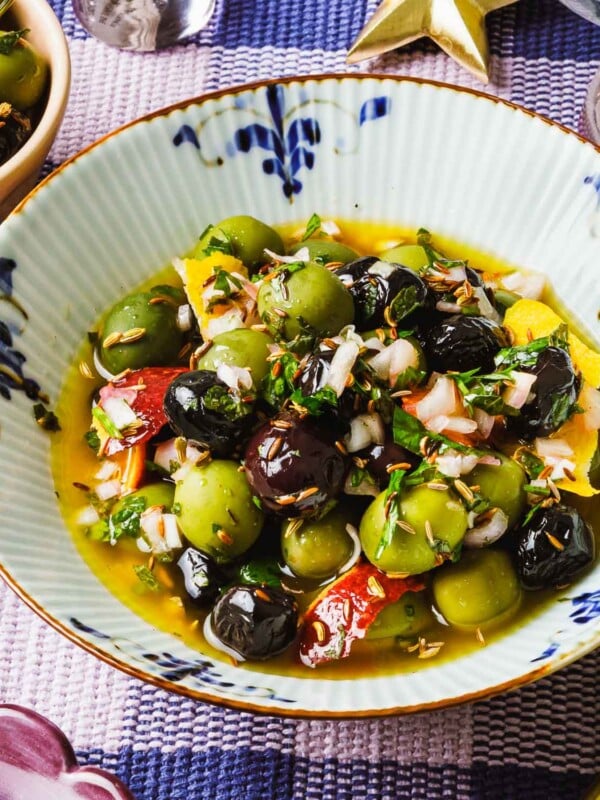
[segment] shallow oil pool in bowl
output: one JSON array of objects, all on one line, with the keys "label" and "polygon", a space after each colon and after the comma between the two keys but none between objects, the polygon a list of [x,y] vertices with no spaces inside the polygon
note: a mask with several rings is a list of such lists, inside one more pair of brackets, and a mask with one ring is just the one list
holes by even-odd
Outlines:
[{"label": "shallow oil pool in bowl", "polygon": [[[22,378],[35,380],[55,403],[67,366],[73,362],[82,339],[106,307],[189,248],[206,223],[236,213],[249,213],[275,224],[307,219],[315,209],[324,217],[424,227],[512,264],[545,271],[579,326],[589,336],[597,335],[597,295],[592,274],[600,245],[594,234],[600,159],[594,148],[559,128],[505,104],[459,90],[413,81],[355,77],[294,80],[214,95],[136,123],[94,147],[59,171],[0,229],[0,272],[3,292],[14,300],[2,309],[6,327],[3,357]],[[552,603],[520,629],[464,656],[415,673],[329,681],[313,671],[305,678],[260,674],[212,660],[148,625],[113,598],[91,574],[65,531],[53,494],[46,435],[32,424],[31,402],[12,381],[3,400],[0,463],[5,480],[0,495],[4,521],[0,552],[4,574],[21,595],[62,631],[112,663],[136,675],[184,693],[232,705],[291,714],[355,715],[400,712],[454,703],[524,683],[581,655],[597,643],[598,581],[594,570],[564,595],[568,602]],[[431,119],[445,119],[445,125],[431,126]]]}]

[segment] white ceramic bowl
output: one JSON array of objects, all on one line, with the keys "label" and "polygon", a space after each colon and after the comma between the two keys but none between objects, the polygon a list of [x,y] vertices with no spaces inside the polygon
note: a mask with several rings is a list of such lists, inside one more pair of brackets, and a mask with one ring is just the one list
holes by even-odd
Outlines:
[{"label": "white ceramic bowl", "polygon": [[[54,401],[78,346],[103,309],[190,246],[208,222],[245,212],[270,222],[305,221],[315,210],[322,216],[420,226],[517,265],[546,272],[579,326],[592,337],[599,335],[598,302],[600,152],[574,134],[502,101],[464,90],[408,79],[336,76],[288,80],[217,93],[154,114],[119,130],[71,160],[40,186],[0,227],[0,288],[28,313],[28,320],[10,304],[1,305],[1,318],[11,326],[0,350],[0,364],[38,382]],[[407,712],[444,706],[514,688],[545,675],[590,650],[600,642],[600,566],[517,630],[461,659],[396,676],[331,681],[310,670],[304,679],[258,673],[215,662],[142,621],[109,594],[80,559],[58,511],[48,462],[49,436],[33,424],[31,402],[22,390],[5,388],[11,399],[0,398],[2,426],[0,439],[1,571],[12,587],[52,625],[96,655],[134,675],[182,693],[228,705],[291,715],[349,716]]]},{"label": "white ceramic bowl", "polygon": [[68,100],[70,85],[70,59],[67,41],[59,21],[46,0],[15,0],[5,19],[18,29],[30,29],[26,37],[48,62],[50,69],[50,83],[43,113],[30,138],[7,162],[0,166],[0,222],[15,205],[33,188],[62,121]]}]

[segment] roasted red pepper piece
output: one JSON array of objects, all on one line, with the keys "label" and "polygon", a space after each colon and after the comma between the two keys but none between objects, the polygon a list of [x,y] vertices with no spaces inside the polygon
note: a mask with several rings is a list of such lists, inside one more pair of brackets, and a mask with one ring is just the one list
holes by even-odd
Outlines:
[{"label": "roasted red pepper piece", "polygon": [[109,438],[105,453],[110,456],[139,443],[146,442],[160,431],[167,421],[163,408],[163,400],[169,384],[179,375],[190,370],[186,368],[170,367],[148,367],[133,371],[121,378],[111,382],[101,390],[101,398],[110,396],[113,392],[117,396],[126,396],[127,401],[142,425],[134,431],[121,439]]},{"label": "roasted red pepper piece", "polygon": [[368,562],[362,562],[355,566],[326,588],[311,605],[305,615],[300,637],[299,654],[301,662],[310,667],[347,657],[355,640],[364,637],[369,627],[383,608],[396,601],[407,591],[419,591],[425,588],[421,576],[411,576],[404,578],[391,578]]}]

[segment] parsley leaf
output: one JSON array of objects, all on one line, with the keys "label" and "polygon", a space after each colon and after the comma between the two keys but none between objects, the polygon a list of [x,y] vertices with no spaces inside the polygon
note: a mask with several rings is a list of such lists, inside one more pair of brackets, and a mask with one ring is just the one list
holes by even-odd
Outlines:
[{"label": "parsley leaf", "polygon": [[113,545],[123,536],[137,538],[140,533],[141,523],[141,515],[146,509],[147,505],[147,501],[146,497],[138,495],[130,495],[122,500],[121,508],[116,512],[110,515],[106,523],[105,533],[103,537],[103,541],[107,541]]}]

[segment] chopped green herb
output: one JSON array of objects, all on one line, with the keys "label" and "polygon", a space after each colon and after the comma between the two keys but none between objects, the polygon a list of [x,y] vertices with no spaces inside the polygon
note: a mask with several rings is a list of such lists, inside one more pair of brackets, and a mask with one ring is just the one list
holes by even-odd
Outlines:
[{"label": "chopped green herb", "polygon": [[399,322],[403,320],[422,305],[417,298],[417,290],[415,286],[407,286],[399,291],[393,300],[390,306],[390,316],[395,322]]},{"label": "chopped green herb", "polygon": [[124,438],[122,433],[112,420],[100,406],[97,405],[92,408],[92,416],[99,422],[102,427],[111,438],[120,439]]},{"label": "chopped green herb", "polygon": [[139,580],[144,584],[152,591],[157,591],[160,587],[160,583],[149,568],[145,565],[134,565],[133,568]]},{"label": "chopped green herb", "polygon": [[260,498],[255,495],[252,495],[252,501],[256,507],[260,510],[264,509],[263,508],[262,502]]},{"label": "chopped green herb", "polygon": [[318,416],[332,408],[337,408],[338,400],[336,393],[331,387],[326,386],[309,396],[304,395],[300,389],[296,389],[290,396],[291,401],[304,408],[312,415]]},{"label": "chopped green herb", "polygon": [[229,420],[234,421],[246,416],[252,412],[251,404],[243,402],[241,398],[236,394],[229,392],[226,386],[216,385],[212,385],[207,391],[204,397],[204,408],[209,411],[217,412],[221,414]]},{"label": "chopped green herb", "polygon": [[133,495],[123,498],[121,508],[115,513],[110,515],[106,523],[105,535],[103,537],[103,541],[107,541],[113,545],[123,536],[137,538],[140,533],[141,523],[141,515],[146,510],[147,504],[147,499],[143,495]]},{"label": "chopped green herb", "polygon": [[513,455],[513,459],[524,469],[531,479],[536,479],[544,469],[545,465],[544,461],[527,447],[519,447]]},{"label": "chopped green herb", "polygon": [[252,560],[240,567],[239,574],[240,581],[245,584],[256,585],[265,585],[277,588],[281,588],[281,572],[276,559],[263,558],[263,559]]},{"label": "chopped green herb", "polygon": [[23,29],[12,31],[0,31],[0,55],[4,55],[6,56],[10,55],[17,45],[18,41],[28,33],[30,29]]},{"label": "chopped green herb", "polygon": [[172,505],[171,509],[171,513],[177,516],[181,515],[182,509],[181,503],[175,501]]},{"label": "chopped green herb", "polygon": [[312,237],[320,231],[322,222],[320,216],[313,212],[307,224],[306,229],[303,235],[302,240],[303,241]]},{"label": "chopped green herb", "polygon": [[378,560],[390,544],[396,531],[397,525],[400,518],[399,501],[399,496],[406,473],[404,470],[397,469],[392,473],[386,494],[386,500],[389,504],[387,516],[383,529],[382,534],[375,553],[375,559]]}]

